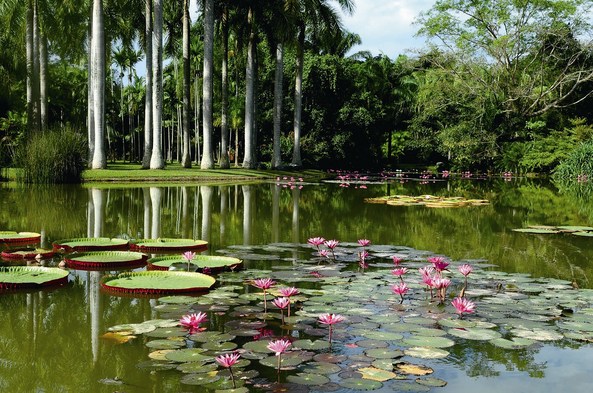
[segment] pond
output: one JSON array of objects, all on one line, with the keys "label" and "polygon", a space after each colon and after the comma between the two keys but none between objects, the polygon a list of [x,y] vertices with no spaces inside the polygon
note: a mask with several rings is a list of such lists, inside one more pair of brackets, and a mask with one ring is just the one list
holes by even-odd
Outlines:
[{"label": "pond", "polygon": [[[280,371],[260,365],[255,354],[248,369],[260,372],[249,381],[249,391],[354,391],[365,387],[340,385],[340,381],[358,377],[356,368],[376,363],[367,350],[386,345],[377,338],[361,340],[364,330],[376,330],[388,318],[399,321],[417,317],[421,310],[438,313],[444,308],[414,307],[412,301],[428,303],[417,278],[410,278],[414,292],[400,306],[395,295],[381,289],[393,267],[390,254],[400,254],[411,271],[425,264],[427,256],[440,255],[453,263],[469,262],[481,271],[469,285],[487,285],[494,280],[489,272],[519,273],[518,277],[552,278],[558,287],[578,286],[586,299],[593,284],[593,239],[565,234],[534,234],[512,231],[529,225],[574,226],[593,225],[593,207],[577,196],[559,194],[550,184],[534,180],[513,178],[509,180],[398,181],[342,184],[297,182],[292,188],[288,181],[223,185],[177,185],[153,187],[107,185],[99,187],[76,186],[26,187],[4,184],[0,186],[0,230],[41,232],[44,247],[59,239],[102,236],[124,238],[189,238],[207,240],[210,248],[204,254],[234,256],[244,260],[244,271],[220,274],[221,287],[209,294],[195,297],[193,310],[208,312],[207,331],[231,331],[240,307],[253,307],[256,314],[261,313],[261,295],[247,280],[271,275],[284,284],[301,288],[312,309],[320,309],[318,295],[332,287],[362,285],[352,292],[368,291],[369,305],[361,304],[361,295],[346,296],[329,303],[339,312],[357,309],[336,332],[332,349],[310,350],[311,356],[330,353],[347,357],[336,370],[322,370],[332,383],[319,385],[296,383],[294,377],[304,369]],[[26,392],[201,392],[206,380],[183,381],[189,373],[157,365],[148,355],[155,350],[144,345],[159,336],[141,333],[126,343],[105,337],[111,326],[178,317],[191,309],[188,304],[138,297],[115,296],[100,289],[101,278],[111,272],[71,270],[67,286],[45,290],[11,292],[0,294],[0,390]],[[445,358],[414,360],[435,371],[429,376],[447,383],[444,387],[432,388],[414,382],[417,376],[410,376],[404,381],[388,381],[375,391],[535,391],[583,391],[592,385],[589,377],[593,354],[587,341],[564,338],[510,350],[480,340],[457,339]],[[449,208],[437,208],[366,203],[364,199],[395,194],[460,196],[490,200],[488,205]],[[339,265],[320,258],[306,239],[317,236],[340,240]],[[293,339],[324,339],[319,324],[303,320],[304,330],[295,327],[290,334]],[[358,271],[357,239],[371,239],[368,273]],[[274,335],[285,334],[276,308],[264,320]],[[316,281],[290,275],[319,270],[328,280]],[[445,330],[442,326],[422,325],[427,322],[416,318],[415,329]],[[476,318],[495,312],[478,301]],[[236,302],[226,302],[223,289],[231,293]],[[56,266],[61,258],[43,261],[46,266]],[[200,341],[189,340],[184,346],[201,347]],[[234,342],[243,346],[247,339],[238,335]],[[312,317],[302,305],[303,319]],[[401,349],[390,341],[389,350]]]}]

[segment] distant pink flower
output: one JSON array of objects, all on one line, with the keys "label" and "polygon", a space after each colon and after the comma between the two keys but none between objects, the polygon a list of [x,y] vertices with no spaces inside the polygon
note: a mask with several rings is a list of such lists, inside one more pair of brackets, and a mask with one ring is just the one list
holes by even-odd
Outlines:
[{"label": "distant pink flower", "polygon": [[290,303],[290,301],[288,297],[278,297],[274,299],[273,298],[272,302],[274,305],[281,309],[287,308]]},{"label": "distant pink flower", "polygon": [[231,367],[237,363],[240,357],[240,354],[236,352],[228,354],[225,354],[215,357],[216,362],[222,366],[226,368],[230,368]]},{"label": "distant pink flower", "polygon": [[208,314],[201,312],[195,313],[185,315],[180,319],[179,324],[185,328],[189,329],[189,334],[193,334],[200,330],[199,325],[206,320]]},{"label": "distant pink flower", "polygon": [[369,267],[369,265],[366,261],[366,259],[368,256],[369,255],[367,251],[363,249],[358,255],[359,255],[359,265],[362,269],[363,271]]},{"label": "distant pink flower", "polygon": [[318,251],[320,257],[325,258],[329,258],[329,254],[328,250],[324,249],[320,250],[319,249],[319,253]]},{"label": "distant pink flower", "polygon": [[439,271],[439,275],[443,270],[446,270],[449,264],[443,257],[432,257],[428,258],[428,261],[433,264],[433,266],[438,273]]},{"label": "distant pink flower", "polygon": [[191,262],[194,258],[196,254],[196,253],[189,251],[187,251],[183,253],[182,256],[187,262],[187,270],[189,271]]},{"label": "distant pink flower", "polygon": [[333,251],[335,248],[339,243],[339,241],[338,241],[334,239],[330,240],[326,240],[324,243],[329,249]]},{"label": "distant pink flower", "polygon": [[404,267],[400,267],[400,268],[393,269],[391,272],[393,275],[401,278],[401,276],[407,273],[408,269]]},{"label": "distant pink flower", "polygon": [[297,288],[293,287],[283,287],[278,289],[278,291],[285,297],[290,297],[299,294],[300,292]]},{"label": "distant pink flower", "polygon": [[291,342],[289,340],[284,339],[280,339],[276,340],[271,340],[267,346],[268,349],[274,352],[276,356],[280,356],[283,353],[291,346]]},{"label": "distant pink flower", "polygon": [[263,338],[272,337],[276,334],[275,333],[272,329],[261,328],[259,329],[255,329],[260,332],[257,335],[253,336],[253,340],[255,341],[259,340]]},{"label": "distant pink flower", "polygon": [[394,264],[394,265],[398,266],[402,261],[404,259],[397,257],[399,256],[393,256],[391,257]]},{"label": "distant pink flower", "polygon": [[434,278],[434,287],[437,288],[438,292],[437,291],[440,301],[440,302],[444,302],[447,288],[450,286],[451,282],[449,279],[445,278]]},{"label": "distant pink flower", "polygon": [[322,237],[312,237],[314,238],[309,238],[307,242],[312,245],[318,248],[319,248],[320,244],[321,246],[325,241],[326,240]]},{"label": "distant pink flower", "polygon": [[462,318],[463,314],[466,313],[474,313],[475,311],[475,303],[463,297],[456,297],[451,303],[455,308],[457,313],[459,314],[460,318]]},{"label": "distant pink flower", "polygon": [[434,272],[434,268],[431,266],[426,266],[424,267],[418,269],[418,270],[422,277],[428,276],[432,276]]},{"label": "distant pink flower", "polygon": [[270,288],[277,283],[273,280],[269,278],[265,278],[263,279],[257,279],[253,281],[253,285],[258,288],[264,290],[266,290]]},{"label": "distant pink flower", "polygon": [[371,244],[371,241],[367,239],[359,239],[358,242],[360,246],[365,247]]},{"label": "distant pink flower", "polygon": [[467,264],[463,264],[457,267],[460,273],[466,277],[473,271],[473,267],[471,265]]},{"label": "distant pink flower", "polygon": [[321,278],[323,276],[317,271],[311,271],[309,274],[317,278]]},{"label": "distant pink flower", "polygon": [[344,316],[337,314],[333,314],[325,313],[319,315],[318,318],[319,323],[323,324],[328,325],[329,329],[329,340],[331,346],[332,341],[333,325],[337,323],[341,322],[345,320]]},{"label": "distant pink flower", "polygon": [[404,296],[410,289],[403,281],[401,282],[391,286],[391,289],[394,294],[398,294],[401,298],[401,302],[403,302],[404,298]]}]

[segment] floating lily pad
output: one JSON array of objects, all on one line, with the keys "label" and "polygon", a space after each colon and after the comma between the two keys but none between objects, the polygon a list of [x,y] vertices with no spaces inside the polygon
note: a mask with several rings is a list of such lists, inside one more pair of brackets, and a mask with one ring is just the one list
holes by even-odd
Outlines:
[{"label": "floating lily pad", "polygon": [[307,373],[320,374],[325,375],[334,374],[339,372],[343,369],[340,366],[332,363],[322,362],[312,362],[299,366],[299,370]]},{"label": "floating lily pad", "polygon": [[511,339],[498,338],[490,341],[493,345],[506,349],[517,349],[524,348],[531,345],[535,343],[535,341],[527,338],[515,337]]},{"label": "floating lily pad", "polygon": [[440,348],[428,347],[412,347],[404,350],[405,355],[412,357],[424,359],[439,359],[447,357],[449,354],[449,352]]},{"label": "floating lily pad", "polygon": [[365,203],[383,203],[396,206],[416,206],[421,205],[432,208],[447,208],[467,206],[475,206],[488,205],[490,201],[483,199],[468,199],[461,197],[448,197],[428,195],[415,196],[401,195],[392,195],[373,198],[365,198]]},{"label": "floating lily pad", "polygon": [[153,340],[146,343],[146,346],[153,349],[178,349],[186,345],[185,341],[174,340],[164,339],[160,339],[156,340]]},{"label": "floating lily pad", "polygon": [[65,285],[68,281],[68,271],[57,268],[38,267],[30,266],[14,266],[10,267],[0,267],[0,291],[7,290],[11,290],[27,288],[35,288],[49,286]]},{"label": "floating lily pad", "polygon": [[148,257],[144,254],[136,252],[122,251],[98,251],[94,252],[87,252],[70,254],[63,259],[69,268],[91,270],[101,270],[105,269],[114,270],[118,268],[127,267],[126,268],[144,266]]},{"label": "floating lily pad", "polygon": [[402,334],[396,332],[380,331],[374,330],[376,331],[371,331],[363,332],[361,335],[369,339],[379,340],[384,341],[392,341],[399,340],[403,338]]},{"label": "floating lily pad", "polygon": [[377,390],[383,387],[383,385],[381,382],[368,379],[356,378],[346,378],[339,381],[340,386],[344,387],[348,389],[363,391]]},{"label": "floating lily pad", "polygon": [[400,350],[396,350],[383,348],[376,348],[374,349],[369,349],[365,351],[365,355],[371,358],[376,359],[393,359],[398,358],[404,356],[404,352]]},{"label": "floating lily pad", "polygon": [[244,344],[243,347],[244,349],[260,353],[268,353],[272,352],[271,350],[267,348],[269,341],[264,340],[261,340],[257,341],[251,341]]},{"label": "floating lily pad", "polygon": [[292,383],[304,385],[322,385],[331,382],[329,378],[323,375],[310,373],[298,373],[295,375],[291,375],[287,377],[287,381]]},{"label": "floating lily pad", "polygon": [[207,342],[202,345],[202,348],[209,350],[218,352],[225,351],[229,351],[235,349],[238,345],[232,342]]},{"label": "floating lily pad", "polygon": [[59,240],[53,243],[53,249],[63,249],[68,253],[76,251],[80,252],[87,251],[96,251],[119,250],[127,250],[129,246],[129,241],[124,239],[99,237],[100,238],[81,238],[65,239]]},{"label": "floating lily pad", "polygon": [[421,365],[414,364],[408,363],[401,363],[396,365],[396,368],[400,373],[412,375],[419,375],[419,376],[431,374],[433,373],[433,369],[429,367]]},{"label": "floating lily pad", "polygon": [[357,370],[362,374],[362,378],[365,379],[382,382],[392,379],[396,378],[396,374],[390,371],[385,370],[374,367],[364,367]]},{"label": "floating lily pad", "polygon": [[159,328],[152,330],[144,334],[148,337],[161,338],[182,337],[187,335],[187,329],[180,327],[164,327],[163,328]]},{"label": "floating lily pad", "polygon": [[577,232],[573,232],[572,235],[586,237],[593,237],[593,231],[581,231]]},{"label": "floating lily pad", "polygon": [[188,374],[183,377],[180,382],[183,384],[192,385],[196,385],[200,386],[218,381],[221,378],[218,375],[213,372],[213,373]]},{"label": "floating lily pad", "polygon": [[524,233],[537,234],[557,234],[561,232],[561,231],[557,229],[539,228],[515,228],[517,229],[512,229],[512,231]]},{"label": "floating lily pad", "polygon": [[166,294],[207,291],[215,282],[214,277],[199,273],[160,271],[145,271],[143,272],[134,272],[124,273],[114,276],[106,276],[101,281],[101,286],[107,290],[122,293],[157,294]]},{"label": "floating lily pad", "polygon": [[416,336],[411,336],[403,340],[403,343],[410,346],[419,347],[424,347],[445,348],[453,346],[455,342],[449,338],[443,337]]},{"label": "floating lily pad", "polygon": [[183,373],[210,373],[218,369],[218,363],[206,363],[203,361],[196,361],[194,362],[182,363],[177,366],[177,370]]},{"label": "floating lily pad", "polygon": [[[190,264],[196,267],[200,271],[209,269],[212,272],[218,272],[222,270],[236,270],[243,263],[240,259],[232,257],[222,256],[196,255],[190,262]],[[167,256],[163,257],[159,257],[148,259],[148,268],[151,270],[169,270],[170,267],[175,264],[183,264],[187,265],[187,260],[180,256]]]},{"label": "floating lily pad", "polygon": [[39,233],[31,232],[19,232],[19,233],[12,231],[0,231],[0,243],[4,243],[9,245],[12,244],[32,244],[40,242],[41,236]]},{"label": "floating lily pad", "polygon": [[443,380],[436,378],[432,377],[429,377],[425,378],[418,378],[414,381],[419,384],[424,386],[435,387],[443,387],[447,385],[447,382]]},{"label": "floating lily pad", "polygon": [[191,362],[204,362],[213,361],[215,357],[208,355],[204,355],[205,349],[199,348],[186,348],[184,349],[179,349],[166,353],[165,356],[166,359],[172,361],[184,363]]},{"label": "floating lily pad", "polygon": [[539,341],[554,341],[561,340],[564,336],[560,333],[553,330],[547,329],[535,328],[533,329],[512,329],[511,332],[514,335],[520,337],[534,340]]},{"label": "floating lily pad", "polygon": [[500,338],[502,336],[499,332],[492,330],[488,329],[472,328],[453,328],[448,331],[448,333],[454,336],[470,340],[491,340]]},{"label": "floating lily pad", "polygon": [[329,341],[321,340],[311,341],[313,340],[297,340],[292,343],[292,344],[294,348],[300,348],[306,350],[319,350],[326,349],[330,348],[331,345],[330,345]]},{"label": "floating lily pad", "polygon": [[[280,366],[282,369],[289,368],[293,368],[299,365],[306,360],[300,357],[296,354],[284,353],[281,357],[280,362]],[[278,364],[278,356],[270,356],[259,360],[260,364],[269,367],[276,368]]]},{"label": "floating lily pad", "polygon": [[7,261],[16,260],[44,259],[52,258],[56,253],[52,250],[43,249],[37,248],[22,248],[16,249],[2,251],[1,255],[2,259],[9,260]]},{"label": "floating lily pad", "polygon": [[132,251],[136,251],[148,253],[162,253],[173,252],[196,251],[205,251],[207,248],[208,242],[202,240],[186,239],[158,238],[156,239],[138,239],[130,243],[130,248]]}]

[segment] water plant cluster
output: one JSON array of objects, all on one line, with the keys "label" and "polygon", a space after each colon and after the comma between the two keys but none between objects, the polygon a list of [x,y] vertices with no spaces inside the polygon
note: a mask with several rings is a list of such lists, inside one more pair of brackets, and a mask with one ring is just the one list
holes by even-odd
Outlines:
[{"label": "water plant cluster", "polygon": [[[154,371],[177,370],[182,383],[213,391],[321,391],[354,390],[424,391],[447,384],[445,368],[451,365],[463,367],[464,358],[450,353],[478,353],[494,348],[515,357],[530,358],[545,345],[579,345],[593,341],[593,290],[577,290],[568,281],[499,272],[486,261],[455,261],[423,251],[387,245],[373,245],[366,238],[352,244],[310,238],[309,244],[273,244],[261,246],[232,246],[218,252],[245,260],[245,270],[219,273],[216,288],[200,296],[160,296],[155,307],[160,319],[111,327],[108,335],[122,337],[139,336],[136,344],[148,347],[148,359],[139,359],[139,367]],[[321,252],[330,249],[329,258]]]}]

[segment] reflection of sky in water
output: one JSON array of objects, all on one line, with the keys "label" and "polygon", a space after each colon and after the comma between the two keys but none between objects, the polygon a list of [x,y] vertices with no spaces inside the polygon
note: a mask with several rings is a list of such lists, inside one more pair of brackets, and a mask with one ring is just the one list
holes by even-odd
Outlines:
[{"label": "reflection of sky in water", "polygon": [[440,392],[454,392],[461,393],[468,392],[491,393],[548,392],[593,392],[593,348],[590,344],[577,349],[563,349],[550,346],[543,346],[535,355],[535,361],[539,364],[545,364],[544,378],[529,378],[526,372],[514,371],[506,371],[502,365],[497,364],[491,365],[500,375],[491,378],[483,377],[468,378],[464,370],[448,368],[440,373],[437,368],[434,375],[449,382],[446,387],[434,390]]}]

